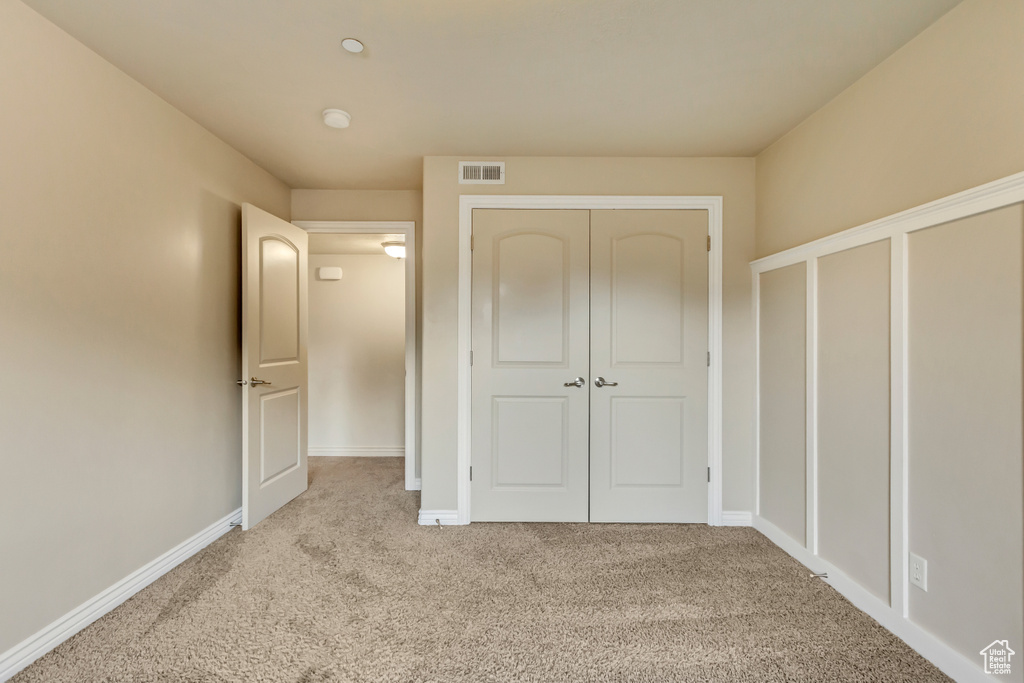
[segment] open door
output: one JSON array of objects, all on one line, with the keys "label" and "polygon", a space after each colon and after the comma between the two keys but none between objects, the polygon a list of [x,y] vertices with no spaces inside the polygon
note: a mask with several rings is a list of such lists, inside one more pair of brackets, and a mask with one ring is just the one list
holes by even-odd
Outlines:
[{"label": "open door", "polygon": [[242,373],[243,404],[242,418],[243,466],[243,529],[249,529],[307,489],[307,287],[308,237],[305,231],[249,204],[242,206]]}]

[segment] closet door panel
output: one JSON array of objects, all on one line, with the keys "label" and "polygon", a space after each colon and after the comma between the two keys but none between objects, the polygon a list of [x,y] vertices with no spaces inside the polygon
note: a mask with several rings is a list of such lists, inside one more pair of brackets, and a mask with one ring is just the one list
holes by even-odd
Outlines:
[{"label": "closet door panel", "polygon": [[589,390],[587,383],[565,385],[589,374],[589,212],[552,210],[474,210],[473,294],[472,447],[471,517],[473,521],[587,521]]},{"label": "closet door panel", "polygon": [[708,302],[707,211],[684,210],[611,210],[591,212],[591,347],[590,520],[605,522],[707,522],[707,362]]}]

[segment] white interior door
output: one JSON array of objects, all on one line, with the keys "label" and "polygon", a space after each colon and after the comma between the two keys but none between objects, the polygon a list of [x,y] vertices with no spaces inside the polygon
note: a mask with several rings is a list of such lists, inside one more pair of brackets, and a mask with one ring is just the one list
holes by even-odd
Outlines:
[{"label": "white interior door", "polygon": [[588,521],[589,323],[589,212],[585,210],[474,210],[473,215],[473,359],[471,516],[473,521]]},{"label": "white interior door", "polygon": [[591,212],[591,345],[590,522],[707,522],[708,250],[708,212],[691,210],[604,210]]},{"label": "white interior door", "polygon": [[308,238],[305,231],[251,205],[242,206],[242,297],[243,447],[243,529],[249,529],[307,489],[307,293]]}]

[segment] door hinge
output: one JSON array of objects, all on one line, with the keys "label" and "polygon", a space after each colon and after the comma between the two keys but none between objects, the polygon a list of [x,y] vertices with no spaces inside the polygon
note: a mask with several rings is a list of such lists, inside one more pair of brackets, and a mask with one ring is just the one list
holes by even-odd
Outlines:
[{"label": "door hinge", "polygon": [[471,482],[472,480],[472,466],[470,466],[469,471],[469,478]]},{"label": "door hinge", "polygon": [[711,358],[710,355],[710,351],[708,351],[707,354],[707,367],[710,367],[710,362]]},{"label": "door hinge", "polygon": [[709,466],[707,469],[707,480],[709,484],[711,481],[711,470]]},{"label": "door hinge", "polygon": [[470,354],[470,366],[472,367],[474,363],[474,353],[471,349]]},{"label": "door hinge", "polygon": [[472,252],[475,248],[475,238],[471,233],[470,242],[470,248]]},{"label": "door hinge", "polygon": [[707,251],[710,252],[711,250],[711,238],[709,234],[707,237]]}]

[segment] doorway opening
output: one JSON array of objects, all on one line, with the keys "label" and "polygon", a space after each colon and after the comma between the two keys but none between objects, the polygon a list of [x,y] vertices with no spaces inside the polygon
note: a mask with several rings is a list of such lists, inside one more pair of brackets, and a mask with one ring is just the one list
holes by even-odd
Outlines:
[{"label": "doorway opening", "polygon": [[418,452],[415,233],[414,222],[293,222],[309,234],[309,323],[308,346],[309,382],[308,455],[317,456],[405,457],[405,489],[421,489]]}]

